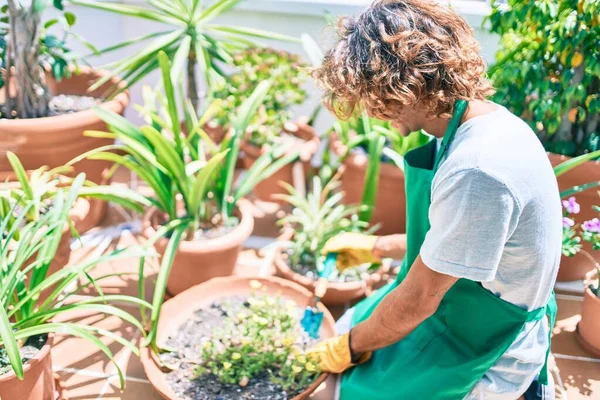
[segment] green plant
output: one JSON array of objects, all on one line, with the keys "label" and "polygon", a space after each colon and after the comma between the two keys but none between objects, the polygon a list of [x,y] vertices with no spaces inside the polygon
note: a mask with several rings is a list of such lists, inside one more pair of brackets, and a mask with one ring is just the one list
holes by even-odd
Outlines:
[{"label": "green plant", "polygon": [[168,24],[170,28],[132,39],[101,50],[101,55],[142,42],[148,44],[134,56],[107,65],[113,72],[96,83],[96,88],[116,75],[121,74],[130,87],[149,73],[159,68],[155,55],[158,51],[164,51],[174,63],[173,81],[184,74],[179,74],[187,66],[187,96],[191,100],[194,110],[199,110],[199,86],[196,80],[195,72],[198,65],[206,84],[210,87],[213,83],[222,81],[225,74],[221,69],[220,63],[231,65],[233,61],[233,53],[253,43],[253,38],[299,42],[296,38],[257,29],[217,24],[212,21],[236,6],[242,0],[217,0],[206,6],[203,0],[150,0],[144,1],[147,7],[143,7],[114,3],[86,0],[70,0],[75,4],[86,6],[123,15]]},{"label": "green plant", "polygon": [[[46,85],[43,68],[48,65],[55,79],[59,81],[72,75],[68,65],[77,59],[77,55],[67,45],[67,39],[72,38],[77,39],[90,49],[95,48],[71,30],[76,21],[76,16],[70,12],[64,12],[60,18],[53,18],[42,25],[41,16],[50,1],[44,0],[21,1],[17,0],[9,0],[0,10],[0,89],[4,87],[6,100],[0,107],[0,113],[3,118],[33,118],[49,116],[50,93]],[[63,26],[62,38],[49,32],[50,27]],[[62,0],[53,0],[53,7],[63,11]]]},{"label": "green plant", "polygon": [[267,48],[257,48],[253,47],[240,51],[233,56],[233,63],[237,69],[223,84],[215,86],[211,94],[211,98],[222,99],[221,106],[213,119],[219,126],[226,127],[229,123],[230,116],[235,114],[240,105],[248,98],[259,83],[266,80],[271,80],[271,87],[263,103],[249,124],[247,133],[249,141],[258,146],[275,143],[282,131],[284,124],[292,119],[291,106],[304,103],[307,94],[301,87],[306,77],[301,74],[302,65],[298,56],[284,51]]},{"label": "green plant", "polygon": [[529,1],[509,0],[505,2],[494,1],[490,18],[491,32],[501,35],[500,49],[497,53],[496,62],[490,69],[490,75],[498,91],[494,99],[528,122],[537,133],[548,150],[557,153],[571,156],[600,149],[600,20],[598,16],[600,0],[545,0]]},{"label": "green plant", "polygon": [[428,142],[432,138],[421,131],[412,133],[405,137],[392,127],[390,122],[371,118],[363,113],[359,117],[344,121],[337,121],[331,131],[335,133],[339,139],[346,147],[346,153],[341,155],[340,162],[353,151],[361,149],[366,152],[368,159],[368,165],[364,184],[362,204],[368,206],[358,214],[361,221],[369,222],[374,208],[378,185],[381,162],[393,162],[399,169],[404,169],[403,157],[407,152]]},{"label": "green plant", "polygon": [[[270,176],[284,165],[298,158],[298,152],[284,155],[282,149],[273,149],[261,156],[243,178],[234,186],[235,165],[238,157],[241,137],[269,89],[269,81],[262,82],[240,107],[232,125],[233,133],[217,146],[201,128],[220,105],[215,103],[209,107],[204,115],[198,117],[189,99],[183,102],[185,121],[189,134],[185,136],[181,131],[175,88],[171,80],[171,64],[165,52],[159,52],[158,60],[162,73],[165,94],[146,90],[146,106],[137,108],[148,117],[149,124],[138,128],[123,117],[100,108],[95,111],[110,127],[111,132],[86,131],[87,136],[116,138],[122,143],[102,147],[83,154],[69,163],[74,163],[85,158],[110,161],[123,166],[132,171],[153,190],[155,196],[148,196],[147,200],[166,215],[167,223],[156,235],[163,236],[170,233],[169,243],[161,262],[161,267],[154,296],[153,326],[149,339],[155,348],[156,325],[175,253],[182,239],[193,240],[199,229],[210,229],[223,224],[235,224],[234,210],[238,201],[249,193],[257,183]],[[143,259],[140,265],[140,290],[143,290]],[[113,150],[119,150],[126,155],[115,154]]]},{"label": "green plant", "polygon": [[[311,360],[305,354],[300,338],[304,335],[298,319],[298,307],[294,301],[284,301],[280,298],[254,293],[247,301],[243,310],[229,314],[224,329],[216,330],[211,338],[203,344],[202,363],[197,370],[198,375],[209,373],[216,375],[223,383],[246,385],[249,380],[267,371],[271,376],[271,381],[282,386],[283,390],[295,393],[300,392],[319,375],[318,360]],[[259,281],[252,283],[260,285]]]},{"label": "green plant", "polygon": [[[74,168],[67,166],[62,166],[51,169],[41,167],[33,171],[28,175],[18,157],[13,153],[9,151],[7,157],[16,178],[16,182],[5,184],[6,188],[0,191],[0,196],[10,197],[19,207],[24,208],[26,204],[30,204],[26,217],[27,221],[33,221],[39,219],[41,215],[52,207],[57,193],[72,184],[73,179],[64,175],[72,172]],[[144,210],[143,206],[149,206],[150,202],[145,197],[130,189],[99,185],[87,181],[77,192],[79,197],[110,201],[140,213]]]},{"label": "green plant", "polygon": [[290,195],[276,194],[277,198],[282,200],[294,207],[292,213],[280,219],[277,225],[294,229],[294,236],[287,244],[289,259],[291,267],[297,270],[301,267],[309,267],[315,274],[325,258],[320,254],[327,241],[333,237],[343,232],[368,232],[368,224],[358,218],[358,214],[365,209],[366,205],[350,206],[341,204],[344,194],[338,190],[340,183],[336,176],[324,185],[319,177],[313,177],[312,188],[305,196],[299,195],[291,185],[282,183]]},{"label": "green plant", "polygon": [[[72,322],[58,322],[55,318],[64,313],[76,311],[91,311],[116,316],[143,331],[142,324],[130,314],[108,303],[116,301],[153,308],[150,304],[137,298],[123,295],[104,295],[90,274],[93,268],[100,263],[127,257],[137,257],[147,254],[141,247],[118,249],[104,255],[94,255],[48,276],[48,269],[56,253],[64,227],[68,222],[68,214],[77,198],[84,183],[84,175],[78,175],[69,188],[57,190],[52,201],[53,206],[37,219],[28,222],[29,211],[37,206],[34,199],[23,202],[16,201],[18,194],[0,197],[0,273],[0,351],[4,353],[17,377],[23,380],[24,368],[19,350],[28,338],[52,333],[72,335],[85,339],[107,355],[116,368],[123,388],[124,376],[118,364],[114,363],[113,352],[97,336],[103,336],[129,348],[134,354],[138,354],[138,347],[119,335],[101,328]],[[73,296],[89,285],[96,286],[99,296],[79,299]],[[63,293],[66,288],[77,284],[80,278],[87,280],[88,284],[81,284],[75,291]]]}]

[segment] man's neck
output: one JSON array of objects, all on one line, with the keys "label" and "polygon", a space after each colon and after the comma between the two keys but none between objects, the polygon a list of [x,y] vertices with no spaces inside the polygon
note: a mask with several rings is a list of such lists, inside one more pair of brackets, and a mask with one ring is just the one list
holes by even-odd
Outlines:
[{"label": "man's neck", "polygon": [[[475,117],[490,113],[495,111],[499,108],[496,104],[486,101],[476,100],[470,102],[461,120],[461,124]],[[436,137],[441,138],[445,135],[450,119],[440,118],[430,118],[422,123],[422,129],[426,132]]]}]

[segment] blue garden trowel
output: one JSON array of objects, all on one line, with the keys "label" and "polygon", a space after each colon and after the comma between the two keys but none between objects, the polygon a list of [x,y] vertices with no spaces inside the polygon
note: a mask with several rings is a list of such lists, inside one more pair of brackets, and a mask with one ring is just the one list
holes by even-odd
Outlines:
[{"label": "blue garden trowel", "polygon": [[323,312],[318,309],[319,300],[326,294],[329,277],[336,267],[337,253],[328,253],[324,262],[323,267],[319,272],[319,278],[315,286],[315,304],[306,308],[301,324],[303,328],[312,338],[317,339],[319,338],[319,333],[323,319]]}]

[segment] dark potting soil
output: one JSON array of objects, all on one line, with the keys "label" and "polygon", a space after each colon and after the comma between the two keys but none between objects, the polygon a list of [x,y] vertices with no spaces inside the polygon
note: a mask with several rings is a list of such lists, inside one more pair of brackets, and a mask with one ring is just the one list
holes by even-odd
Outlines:
[{"label": "dark potting soil", "polygon": [[[211,307],[198,310],[190,319],[173,331],[166,344],[173,352],[161,354],[160,359],[175,370],[166,374],[166,378],[172,390],[179,398],[187,400],[289,400],[299,393],[286,393],[280,385],[271,383],[268,372],[250,380],[246,387],[221,383],[216,375],[208,374],[197,377],[195,371],[200,363],[203,343],[212,336],[213,332],[223,327],[227,316],[236,314],[245,308],[246,296],[234,296],[212,303]],[[313,345],[315,341],[306,335],[302,338],[305,348]],[[298,319],[302,317],[303,310],[298,309]]]},{"label": "dark potting soil", "polygon": [[50,110],[49,116],[55,116],[74,113],[90,109],[102,103],[102,101],[104,100],[88,96],[66,95],[58,95],[52,97],[49,104]]},{"label": "dark potting soil", "polygon": [[[25,345],[20,348],[20,352],[23,363],[35,357],[36,355],[41,349],[45,344],[47,340],[47,335],[39,335],[35,336],[29,337],[25,343]],[[12,368],[9,360],[4,348],[0,348],[0,376],[12,371]]]},{"label": "dark potting soil", "polygon": [[[364,275],[369,273],[369,264],[365,264],[353,268],[349,268],[341,272],[334,271],[328,281],[339,283],[360,281],[364,279]],[[292,270],[302,275],[314,280],[318,280],[318,272],[315,263],[314,257],[301,257],[300,262],[296,265],[294,265],[290,262],[291,258],[291,250],[287,250],[286,252],[288,256],[288,261]]]}]

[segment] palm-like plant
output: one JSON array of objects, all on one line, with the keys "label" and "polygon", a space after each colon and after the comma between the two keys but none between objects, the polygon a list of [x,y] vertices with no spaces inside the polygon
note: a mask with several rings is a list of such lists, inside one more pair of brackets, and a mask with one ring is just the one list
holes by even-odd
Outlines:
[{"label": "palm-like plant", "polygon": [[[131,170],[153,190],[155,196],[148,196],[148,201],[166,215],[168,222],[157,234],[161,236],[172,231],[162,262],[154,298],[153,328],[150,337],[151,342],[155,339],[156,324],[166,288],[166,284],[175,253],[182,239],[192,240],[200,227],[235,223],[234,211],[238,200],[247,195],[257,183],[273,174],[284,165],[298,158],[299,152],[285,153],[283,149],[274,149],[260,157],[243,178],[234,186],[235,165],[239,154],[240,141],[250,121],[269,89],[269,82],[262,82],[242,105],[232,124],[233,132],[217,146],[202,129],[219,104],[211,105],[205,114],[198,117],[189,99],[184,100],[185,108],[184,113],[188,136],[182,135],[175,88],[171,79],[171,64],[166,53],[159,52],[158,61],[161,68],[165,93],[146,91],[147,104],[137,108],[147,116],[149,124],[139,128],[120,116],[99,108],[95,110],[111,128],[111,132],[85,132],[89,136],[119,139],[120,143],[91,150],[70,162],[74,163],[84,158],[114,162]],[[114,150],[121,150],[125,155],[115,154]]]},{"label": "palm-like plant", "polygon": [[180,76],[180,70],[187,69],[187,95],[197,111],[200,98],[198,82],[195,75],[196,67],[200,66],[203,77],[208,86],[225,76],[218,63],[233,64],[233,53],[253,43],[252,38],[300,42],[297,38],[256,29],[217,24],[213,23],[214,19],[235,7],[242,0],[218,0],[206,7],[203,0],[147,0],[144,7],[88,0],[70,0],[75,4],[86,6],[127,16],[158,22],[169,25],[169,29],[138,37],[104,49],[100,53],[108,53],[141,42],[148,44],[135,55],[105,66],[113,71],[94,86],[98,87],[118,73],[132,85],[159,67],[155,55],[158,51],[164,51],[174,62],[174,78]]},{"label": "palm-like plant", "polygon": [[291,185],[281,182],[288,192],[288,195],[280,194],[274,195],[279,199],[283,200],[294,207],[292,213],[280,219],[278,225],[294,228],[294,239],[288,244],[291,267],[306,266],[317,267],[321,251],[329,239],[343,232],[367,232],[368,223],[360,220],[357,215],[366,209],[365,205],[350,206],[342,204],[343,192],[337,191],[341,183],[335,175],[325,186],[319,177],[313,177],[312,184],[312,190],[304,196],[300,194]]},{"label": "palm-like plant", "polygon": [[[67,190],[58,189],[52,201],[54,206],[35,220],[27,221],[30,210],[38,206],[34,200],[17,201],[19,192],[7,197],[0,197],[0,233],[0,308],[0,344],[18,378],[23,380],[24,370],[19,348],[29,337],[57,333],[77,336],[87,340],[104,353],[114,362],[113,353],[97,336],[104,336],[129,348],[134,354],[138,354],[138,348],[127,340],[111,332],[97,327],[67,322],[56,322],[55,318],[63,313],[78,310],[93,311],[116,316],[143,330],[139,321],[130,314],[108,303],[114,301],[125,302],[152,308],[150,304],[137,298],[123,295],[101,295],[83,300],[74,300],[72,296],[87,284],[70,293],[63,293],[66,288],[76,283],[81,278],[88,279],[90,285],[98,285],[88,273],[99,263],[125,257],[138,257],[147,254],[140,246],[115,250],[108,254],[94,256],[47,276],[48,269],[55,255],[64,227],[68,222],[68,213],[76,200],[84,183],[84,175],[79,175]],[[125,379],[119,366],[115,363],[123,388]]]}]

